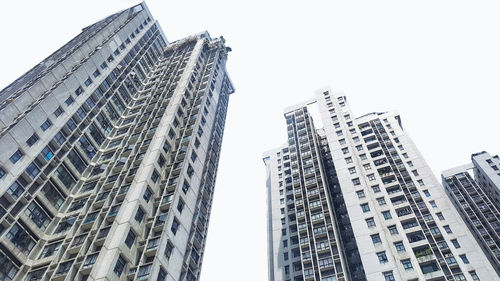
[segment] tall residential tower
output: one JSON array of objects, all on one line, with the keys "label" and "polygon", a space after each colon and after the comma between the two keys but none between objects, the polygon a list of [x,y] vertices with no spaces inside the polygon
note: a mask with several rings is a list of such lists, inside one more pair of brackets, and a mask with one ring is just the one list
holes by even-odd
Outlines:
[{"label": "tall residential tower", "polygon": [[198,280],[200,273],[229,95],[234,91],[225,67],[229,48],[225,46],[223,38],[212,39],[206,31],[169,44],[145,4],[141,3],[84,28],[80,34],[0,92],[0,262],[0,280]]},{"label": "tall residential tower", "polygon": [[[264,161],[267,167],[269,270],[269,281],[314,280],[323,281],[352,280],[389,281],[398,280],[499,280],[497,274],[445,194],[443,189],[403,128],[400,116],[395,112],[371,113],[355,118],[349,108],[346,97],[333,95],[328,88],[317,92],[314,100],[285,110],[285,116],[288,132],[288,142],[281,148],[264,153]],[[318,106],[323,128],[315,130],[309,110],[313,103]]]},{"label": "tall residential tower", "polygon": [[492,156],[488,153],[483,151],[472,155],[472,163],[447,170],[442,172],[442,181],[448,196],[462,217],[480,245],[494,268],[500,275],[500,206],[499,202],[500,192],[500,160],[498,156]]}]

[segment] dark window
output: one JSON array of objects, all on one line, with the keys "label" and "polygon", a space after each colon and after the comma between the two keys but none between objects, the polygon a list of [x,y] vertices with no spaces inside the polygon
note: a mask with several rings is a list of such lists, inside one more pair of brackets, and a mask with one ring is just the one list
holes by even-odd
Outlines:
[{"label": "dark window", "polygon": [[52,126],[52,124],[50,120],[48,119],[39,127],[44,131],[45,131]]},{"label": "dark window", "polygon": [[185,204],[184,201],[182,199],[179,199],[177,207],[177,211],[178,209],[179,213],[183,213],[182,212],[183,209]]},{"label": "dark window", "polygon": [[145,214],[144,211],[140,208],[139,207],[136,213],[135,218],[135,219],[137,222],[141,222],[143,219]]},{"label": "dark window", "polygon": [[83,89],[80,85],[75,91],[74,93],[78,96],[83,93],[84,90]]},{"label": "dark window", "polygon": [[87,85],[87,87],[92,84],[92,80],[89,76],[88,78],[84,83],[86,87]]},{"label": "dark window", "polygon": [[65,166],[64,164],[61,164],[56,170],[54,174],[58,177],[58,178],[64,185],[68,190],[71,190],[74,185],[75,185],[76,181],[75,177],[71,174]]},{"label": "dark window", "polygon": [[136,237],[135,233],[131,230],[130,230],[126,238],[125,243],[128,247],[129,248],[131,247],[134,242],[136,238]]},{"label": "dark window", "polygon": [[187,192],[190,186],[188,182],[186,181],[184,181],[182,189],[184,193],[188,193]]},{"label": "dark window", "polygon": [[66,105],[68,105],[68,106],[72,104],[74,101],[73,97],[71,96],[69,96],[65,101]]},{"label": "dark window", "polygon": [[15,245],[17,249],[23,253],[23,254],[28,255],[36,244],[36,242],[33,238],[20,224],[16,223],[6,235],[7,240],[8,239]]},{"label": "dark window", "polygon": [[170,258],[173,250],[173,245],[169,242],[168,241],[164,252],[165,257],[168,259]]},{"label": "dark window", "polygon": [[64,135],[62,134],[64,133],[59,132],[55,135],[54,140],[55,142],[60,145],[64,144],[64,143],[66,139]]},{"label": "dark window", "polygon": [[11,163],[15,164],[18,160],[22,158],[24,154],[19,150],[18,150],[8,159],[12,162]]},{"label": "dark window", "polygon": [[53,157],[53,153],[49,146],[46,146],[41,152],[41,154],[46,161],[48,161]]},{"label": "dark window", "polygon": [[179,225],[179,223],[176,218],[174,218],[172,223],[171,230],[174,235],[175,235],[178,229]]},{"label": "dark window", "polygon": [[123,256],[119,256],[119,257],[113,270],[116,275],[121,276],[122,273],[125,267],[126,263],[126,261],[121,257]]},{"label": "dark window", "polygon": [[0,167],[0,179],[1,179],[5,176],[6,172]]},{"label": "dark window", "polygon": [[151,198],[153,193],[152,192],[150,188],[148,187],[147,187],[144,193],[143,197],[146,202],[150,202],[149,201]]},{"label": "dark window", "polygon": [[159,177],[159,175],[157,171],[155,170],[154,170],[151,176],[151,180],[155,183],[158,181]]},{"label": "dark window", "polygon": [[32,162],[26,169],[26,173],[32,178],[34,178],[39,174],[40,170],[34,162]]},{"label": "dark window", "polygon": [[30,138],[28,138],[26,142],[29,147],[30,145],[30,147],[34,145],[39,139],[39,138],[35,132]]},{"label": "dark window", "polygon": [[165,281],[166,279],[166,272],[161,268],[160,268],[157,279],[157,281]]},{"label": "dark window", "polygon": [[38,204],[33,201],[28,206],[25,211],[25,215],[31,219],[41,230],[45,230],[50,223],[51,222],[51,218],[49,216]]}]

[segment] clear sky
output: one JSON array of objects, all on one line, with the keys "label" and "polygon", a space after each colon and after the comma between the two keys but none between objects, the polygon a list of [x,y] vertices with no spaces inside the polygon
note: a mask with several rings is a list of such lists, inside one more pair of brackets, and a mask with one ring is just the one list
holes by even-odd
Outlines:
[{"label": "clear sky", "polygon": [[[285,107],[310,99],[315,89],[327,86],[346,95],[354,112],[359,116],[367,112],[397,110],[402,116],[403,125],[435,173],[470,161],[471,153],[486,150],[493,154],[499,153],[500,57],[500,3],[496,1],[331,1],[146,1],[152,13],[159,22],[168,39],[172,41],[206,29],[213,37],[224,36],[227,44],[232,48],[227,67],[236,90],[230,101],[201,281],[244,281],[267,280],[265,170],[261,158],[262,152],[280,145],[286,140],[285,124],[282,112]],[[2,2],[0,58],[0,89],[4,87],[79,33],[80,29],[116,11],[134,5],[138,1],[96,0],[74,1],[17,1]]]}]

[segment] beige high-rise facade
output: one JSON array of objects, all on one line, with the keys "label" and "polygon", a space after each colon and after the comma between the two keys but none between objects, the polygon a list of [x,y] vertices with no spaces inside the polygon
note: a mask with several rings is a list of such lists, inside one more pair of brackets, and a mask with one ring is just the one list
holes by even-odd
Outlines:
[{"label": "beige high-rise facade", "polygon": [[205,32],[169,43],[145,4],[141,3],[84,28],[80,34],[0,92],[0,280],[78,280],[199,280],[229,96],[234,90],[225,68],[228,51],[223,38],[212,38]]}]

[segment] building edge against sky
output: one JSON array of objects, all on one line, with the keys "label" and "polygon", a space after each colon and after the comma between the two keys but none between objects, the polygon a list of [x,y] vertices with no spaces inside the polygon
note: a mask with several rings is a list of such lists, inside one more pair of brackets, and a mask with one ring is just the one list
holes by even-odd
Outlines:
[{"label": "building edge against sky", "polygon": [[447,194],[457,209],[471,231],[495,270],[500,274],[500,170],[500,160],[498,156],[492,156],[488,153],[484,151],[471,155],[471,163],[450,169],[442,172],[442,182]]},{"label": "building edge against sky", "polygon": [[199,280],[229,96],[234,90],[225,68],[228,51],[223,38],[211,38],[206,31],[169,43],[144,2],[81,29],[81,33],[0,92],[0,244],[0,280]]},{"label": "building edge against sky", "polygon": [[[281,147],[264,153],[268,202],[268,238],[269,280],[277,281],[296,280],[362,280],[363,276],[368,280],[497,280],[498,276],[456,210],[452,205],[438,181],[403,128],[400,116],[396,112],[370,113],[354,119],[345,97],[332,95],[330,89],[323,89],[316,92],[315,99],[285,110],[285,117],[288,130],[288,143]],[[315,102],[318,107],[323,125],[322,130],[315,130],[309,117],[307,105]],[[357,265],[348,264],[352,258],[345,258],[347,248],[349,255],[359,255],[360,261]],[[352,240],[348,241],[338,234],[352,231]]]}]

